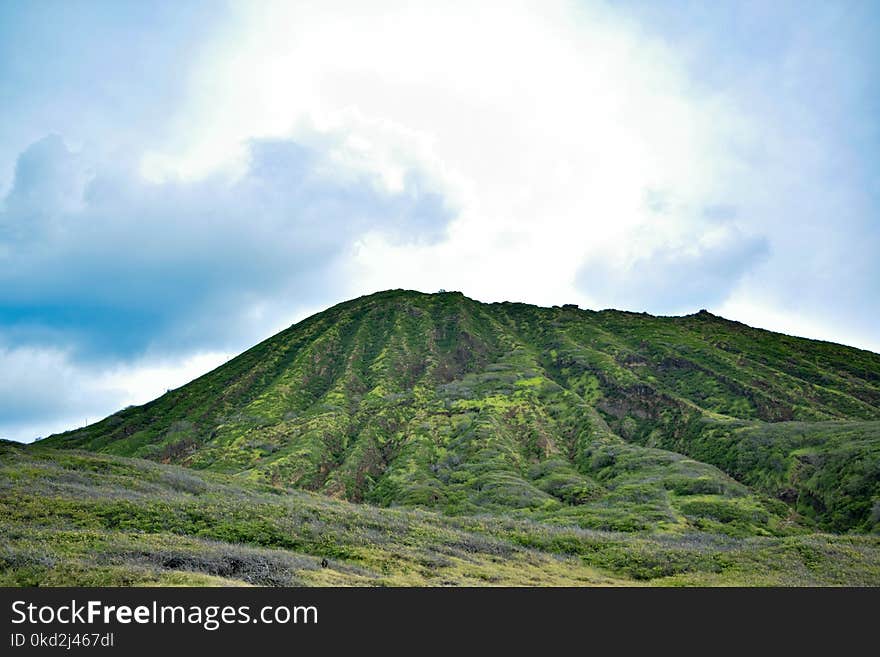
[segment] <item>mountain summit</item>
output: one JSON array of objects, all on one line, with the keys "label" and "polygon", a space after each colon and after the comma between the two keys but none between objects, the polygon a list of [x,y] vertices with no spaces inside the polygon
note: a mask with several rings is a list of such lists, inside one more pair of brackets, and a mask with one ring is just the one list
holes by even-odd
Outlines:
[{"label": "mountain summit", "polygon": [[516,303],[480,303],[455,292],[432,294],[394,290],[350,300],[299,322],[196,380],[145,405],[127,408],[93,425],[44,439],[40,446],[91,450],[222,472],[269,485],[314,490],[351,501],[432,508],[454,514],[501,511],[589,528],[623,531],[684,528],[744,536],[778,534],[795,525],[834,531],[873,531],[880,523],[880,354],[759,330],[703,312],[683,317],[661,317],[611,310],[596,312],[570,305],[548,308]]}]

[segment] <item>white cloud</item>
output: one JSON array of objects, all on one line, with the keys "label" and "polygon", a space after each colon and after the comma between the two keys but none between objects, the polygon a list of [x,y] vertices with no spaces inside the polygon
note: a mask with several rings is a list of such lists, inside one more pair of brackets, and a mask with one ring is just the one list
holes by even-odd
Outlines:
[{"label": "white cloud", "polygon": [[0,336],[15,344],[38,344],[77,349],[78,355],[98,360],[144,354],[150,347],[165,353],[246,346],[241,341],[264,333],[250,325],[253,305],[264,315],[273,306],[283,317],[337,290],[337,262],[360,235],[377,230],[397,243],[436,240],[443,233],[450,211],[417,171],[407,170],[398,192],[387,193],[373,175],[328,165],[322,144],[310,149],[289,139],[251,140],[244,173],[234,180],[218,174],[195,180],[143,181],[121,162],[102,162],[90,177],[81,174],[78,164],[84,157],[68,150],[60,138],[49,137],[32,145],[20,157],[12,190],[0,217]]},{"label": "white cloud", "polygon": [[[379,172],[388,190],[399,189],[402,171],[417,166],[460,210],[445,242],[432,246],[402,247],[380,234],[367,235],[356,244],[351,293],[390,287],[459,288],[481,299],[507,298],[543,302],[576,299],[588,303],[596,299],[576,285],[576,274],[583,260],[599,254],[608,259],[625,256],[631,231],[659,220],[643,202],[647,190],[663,190],[688,208],[729,201],[719,183],[736,165],[724,153],[747,127],[723,99],[694,93],[672,49],[599,5],[581,6],[563,2],[410,4],[412,3],[322,3],[320,7],[283,3],[240,4],[239,31],[208,50],[193,76],[191,101],[185,112],[188,138],[185,148],[151,153],[149,162],[163,161],[166,171],[193,176],[220,166],[237,167],[240,141],[252,135],[334,135],[333,160]],[[689,219],[670,214],[659,233],[678,232]]]},{"label": "white cloud", "polygon": [[797,314],[785,309],[780,309],[774,300],[753,293],[746,295],[735,292],[730,298],[714,310],[719,315],[737,320],[754,327],[797,336],[855,346],[880,354],[880,340],[874,335],[858,326],[837,319],[830,313],[818,317],[805,314]]},{"label": "white cloud", "polygon": [[0,349],[0,370],[4,375],[0,380],[0,398],[3,402],[0,412],[0,438],[25,441],[78,427],[102,419],[110,412],[132,404],[143,404],[171,389],[184,384],[227,361],[232,355],[218,352],[197,353],[184,358],[164,361],[145,358],[108,367],[79,363],[67,353],[56,349],[20,347]]}]

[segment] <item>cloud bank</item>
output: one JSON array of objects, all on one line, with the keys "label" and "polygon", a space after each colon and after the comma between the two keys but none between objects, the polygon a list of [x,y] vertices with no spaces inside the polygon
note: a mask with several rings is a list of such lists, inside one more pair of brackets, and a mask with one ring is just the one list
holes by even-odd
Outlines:
[{"label": "cloud bank", "polygon": [[147,182],[126,166],[89,165],[87,155],[72,153],[58,136],[50,136],[30,146],[19,158],[13,185],[0,216],[0,320],[7,343],[63,347],[84,358],[138,357],[151,348],[167,352],[229,346],[244,331],[254,308],[271,302],[290,307],[320,300],[337,285],[338,260],[361,234],[371,231],[385,233],[398,244],[439,239],[451,214],[441,197],[423,186],[415,173],[408,175],[400,191],[389,193],[365,173],[339,174],[327,168],[319,152],[290,140],[268,139],[250,141],[244,174],[232,178],[219,174],[192,181]]}]

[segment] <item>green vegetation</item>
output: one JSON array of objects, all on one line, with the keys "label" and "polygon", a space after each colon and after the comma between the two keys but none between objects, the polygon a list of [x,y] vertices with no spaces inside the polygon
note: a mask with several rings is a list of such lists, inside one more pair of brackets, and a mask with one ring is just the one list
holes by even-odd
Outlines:
[{"label": "green vegetation", "polygon": [[[880,584],[880,539],[874,536],[813,534],[741,538],[703,531],[628,533],[592,530],[500,515],[450,516],[421,510],[387,509],[335,500],[322,495],[249,482],[227,475],[193,471],[137,459],[0,443],[0,585],[615,585],[641,584],[662,585],[876,585]],[[705,496],[695,496],[691,503],[706,503]]]},{"label": "green vegetation", "polygon": [[[513,583],[526,571],[545,583],[646,580],[681,583],[876,583],[880,503],[880,356],[870,352],[753,329],[706,313],[677,317],[508,303],[482,304],[457,293],[427,294],[391,291],[351,300],[296,324],[193,382],[140,407],[130,407],[88,427],[45,439],[31,447],[5,449],[4,494],[34,498],[6,512],[20,533],[16,549],[37,559],[27,567],[7,564],[7,577],[32,569],[44,584],[63,580],[56,567],[39,566],[43,550],[65,568],[79,568],[70,531],[106,548],[107,568],[133,572],[129,552],[163,553],[166,545],[190,546],[175,569],[145,557],[136,566],[149,582],[181,583],[179,577],[230,578],[222,566],[199,565],[198,554],[222,558],[236,548],[264,558],[294,559],[279,583],[475,583],[459,564],[419,568],[420,560],[449,561],[434,532],[455,532],[483,546],[466,554],[500,582]],[[323,518],[332,546],[316,544],[299,519],[306,508]],[[341,574],[311,567],[319,554],[355,570]],[[365,522],[386,537],[382,549],[349,523]],[[506,546],[503,558],[479,541]],[[187,466],[181,469],[111,456]],[[113,484],[114,468],[130,469]],[[86,568],[71,580],[98,572]],[[277,583],[240,576],[244,582]]]}]

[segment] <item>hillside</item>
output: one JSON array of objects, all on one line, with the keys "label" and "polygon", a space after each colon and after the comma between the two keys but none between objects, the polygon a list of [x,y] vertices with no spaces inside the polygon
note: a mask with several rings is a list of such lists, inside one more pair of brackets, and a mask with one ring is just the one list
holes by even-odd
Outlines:
[{"label": "hillside", "polygon": [[423,510],[387,509],[335,500],[324,495],[245,481],[232,476],[107,455],[0,442],[0,586],[266,585],[410,585],[526,585],[880,585],[880,540],[874,536],[794,532],[787,536],[739,538],[699,531],[629,533],[598,531],[502,515],[452,516]]},{"label": "hillside", "polygon": [[346,302],[298,323],[202,377],[143,406],[127,408],[91,426],[42,440],[38,448],[74,448],[232,475],[242,485],[305,489],[347,501],[439,511],[449,516],[495,513],[520,521],[614,532],[708,532],[729,537],[784,536],[809,530],[877,532],[880,524],[880,354],[758,330],[704,312],[682,317],[660,317],[616,311],[591,312],[568,306],[545,308],[516,303],[481,304],[458,293],[425,294],[391,290]]}]

